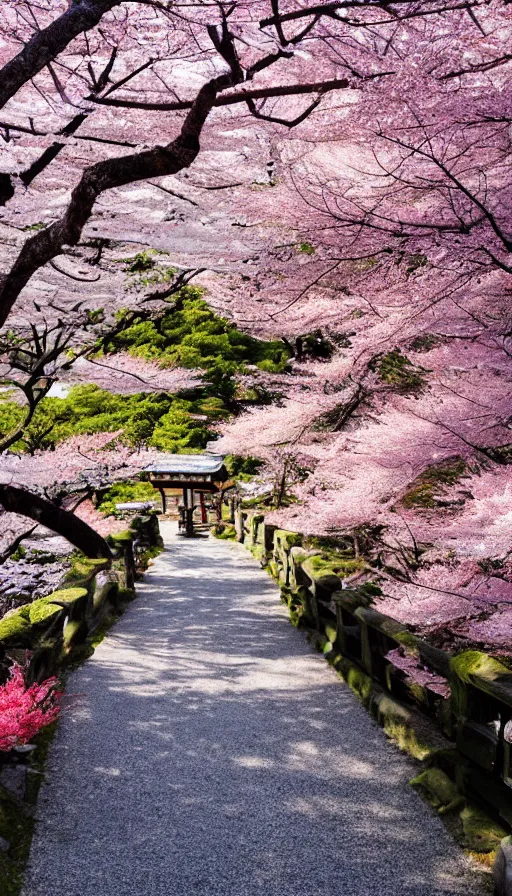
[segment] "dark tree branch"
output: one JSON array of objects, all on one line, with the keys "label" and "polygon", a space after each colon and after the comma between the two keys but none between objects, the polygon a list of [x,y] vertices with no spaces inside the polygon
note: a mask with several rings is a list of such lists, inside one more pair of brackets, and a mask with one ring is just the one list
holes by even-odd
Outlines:
[{"label": "dark tree branch", "polygon": [[64,245],[73,246],[78,244],[84,226],[91,215],[96,199],[105,191],[137,181],[174,174],[191,165],[200,150],[199,137],[219,91],[232,85],[233,79],[230,73],[211,80],[201,88],[188,114],[176,139],[166,146],[157,146],[152,149],[126,156],[103,161],[85,169],[79,182],[73,191],[67,210],[61,219],[27,240],[9,273],[0,279],[0,327],[4,323],[14,303],[35,272],[61,253]]},{"label": "dark tree branch", "polygon": [[100,558],[113,559],[112,553],[106,541],[97,532],[76,516],[34,493],[18,487],[2,484],[0,488],[0,503],[6,511],[24,516],[60,535],[87,556],[93,558]]},{"label": "dark tree branch", "polygon": [[281,17],[279,9],[279,0],[271,0],[271,4],[274,22],[276,30],[280,43],[284,46],[288,45],[289,42],[284,34],[281,21]]},{"label": "dark tree branch", "polygon": [[[229,95],[217,97],[213,103],[213,107],[218,107],[246,102],[252,100],[315,93],[322,93],[339,89],[346,89],[351,86],[348,79],[344,78],[311,83],[241,90]],[[155,103],[132,100],[98,98],[92,100],[98,104],[126,108],[134,108],[159,111],[183,111],[191,108],[194,101],[187,100],[170,103]]]},{"label": "dark tree branch", "polygon": [[[42,131],[5,121],[0,121],[0,128],[3,128],[7,134],[12,131],[28,134],[32,136],[40,136],[45,137],[51,135],[51,132]],[[75,139],[130,148],[134,148],[138,145],[132,142],[116,140],[89,135],[80,135],[75,135]],[[0,177],[6,177],[10,179],[10,175],[2,174]],[[63,147],[65,144],[56,143],[59,147]],[[38,160],[33,164],[38,164]]]},{"label": "dark tree branch", "polygon": [[[274,26],[279,35],[283,22],[294,21],[308,17],[328,17],[342,21],[337,14],[345,9],[372,10],[381,10],[389,15],[394,12],[393,7],[410,7],[413,15],[416,11],[416,5],[409,0],[359,0],[337,0],[337,2],[330,2],[322,4],[315,4],[311,6],[264,18],[259,23],[261,28]],[[431,4],[430,15],[444,11],[444,5],[437,0],[425,0],[425,5]],[[462,3],[459,8],[468,8],[478,3]],[[352,23],[360,26],[365,24],[361,21]]]},{"label": "dark tree branch", "polygon": [[[173,295],[180,292],[182,288],[186,286],[197,276],[206,270],[205,268],[200,268],[196,269],[186,269],[180,272],[171,285],[162,290],[158,290],[145,296],[141,299],[141,303],[146,304],[152,302],[161,302],[165,301]],[[178,295],[178,299],[173,306],[173,310],[181,310],[182,301]]]},{"label": "dark tree branch", "polygon": [[16,537],[0,555],[0,565],[6,562],[16,551],[24,539],[30,536],[35,530],[38,526],[33,526],[27,530],[26,530]]},{"label": "dark tree branch", "polygon": [[51,387],[53,380],[50,378],[42,379],[42,369],[38,363],[36,363],[34,372],[31,373],[28,379],[25,383],[21,384],[13,380],[11,384],[22,391],[27,401],[27,407],[25,415],[23,419],[16,427],[14,431],[10,433],[0,441],[0,452],[6,451],[13,446],[16,442],[20,440],[33,419],[36,410],[40,402],[46,395]]},{"label": "dark tree branch", "polygon": [[64,276],[68,277],[68,278],[77,282],[88,282],[86,283],[96,282],[100,279],[101,275],[100,273],[95,274],[92,278],[84,277],[79,276],[65,270],[58,266],[56,262],[52,261],[50,263],[53,269]]},{"label": "dark tree branch", "polygon": [[0,109],[4,106],[8,100],[16,94],[19,89],[55,59],[58,54],[68,46],[75,37],[95,27],[99,22],[104,14],[121,4],[122,0],[73,0],[65,12],[44,29],[37,31],[17,56],[10,60],[0,71]]},{"label": "dark tree branch", "polygon": [[[33,162],[31,166],[19,175],[22,182],[26,187],[56,158],[64,147],[65,143],[56,141],[42,153],[40,157]],[[117,56],[117,47],[113,47],[108,61],[100,75],[96,78],[92,65],[88,66],[93,86],[92,95],[96,95],[102,91],[107,84]],[[57,133],[65,137],[73,135],[88,117],[89,112],[80,112]],[[130,75],[123,81],[126,82],[132,76]]]},{"label": "dark tree branch", "polygon": [[488,61],[473,65],[440,76],[440,80],[447,80],[467,74],[470,74],[489,71],[506,64],[512,61],[512,54],[508,53],[496,58]]},{"label": "dark tree branch", "polygon": [[287,119],[264,113],[262,110],[258,109],[252,99],[247,99],[247,105],[252,116],[258,119],[273,123],[279,124],[287,127],[291,129],[304,121],[317,108],[321,101],[321,96],[319,96],[300,114],[294,119]]},{"label": "dark tree branch", "polygon": [[[48,167],[66,146],[65,142],[55,141],[20,175],[20,179],[24,186],[28,187],[37,176]],[[104,89],[111,73],[117,56],[117,47],[114,47],[108,61],[97,79],[91,64],[89,62],[89,69],[94,89],[85,101],[89,101]],[[56,133],[66,137],[73,135],[87,119],[93,110],[93,108],[75,115],[72,120]],[[109,95],[120,86],[125,84],[151,65],[154,60],[150,59],[108,89],[105,95]],[[10,175],[9,186],[0,190],[0,205],[5,205],[14,194],[14,178]],[[80,136],[77,138],[95,142],[108,143],[132,147],[137,145],[123,141],[111,141],[106,138]],[[19,128],[31,134],[37,134],[34,130]],[[0,124],[6,128],[10,125]]]}]

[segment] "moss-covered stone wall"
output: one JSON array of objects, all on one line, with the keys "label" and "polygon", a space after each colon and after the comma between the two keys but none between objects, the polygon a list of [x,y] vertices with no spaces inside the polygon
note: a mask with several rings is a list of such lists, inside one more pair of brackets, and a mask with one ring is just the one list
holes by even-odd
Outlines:
[{"label": "moss-covered stone wall", "polygon": [[76,647],[83,644],[101,624],[109,611],[118,608],[120,601],[133,594],[134,583],[138,572],[145,568],[147,561],[162,546],[157,515],[150,514],[144,517],[135,517],[126,532],[108,538],[116,558],[112,561],[81,558],[74,561],[63,585],[59,590],[9,612],[0,621],[0,663],[5,675],[11,660],[20,660],[28,652],[28,676],[33,680],[41,680],[58,672],[60,662]]},{"label": "moss-covered stone wall", "polygon": [[[106,628],[121,611],[126,601],[134,597],[133,584],[138,575],[145,569],[150,558],[163,547],[156,514],[133,519],[127,532],[110,539],[116,557],[113,561],[76,559],[59,590],[12,611],[0,620],[0,682],[6,679],[10,665],[14,660],[24,665],[28,657],[26,676],[27,684],[61,674],[70,661],[74,664],[90,655]],[[22,884],[23,870],[29,853],[37,793],[43,772],[46,751],[54,730],[53,725],[40,732],[32,746],[0,754],[0,895],[5,896],[18,896]]]},{"label": "moss-covered stone wall", "polygon": [[497,848],[501,836],[512,830],[512,672],[492,658],[478,651],[466,651],[454,656],[431,645],[401,623],[377,611],[371,587],[342,587],[346,563],[351,562],[293,533],[266,524],[263,515],[239,507],[230,535],[246,545],[278,583],[292,623],[306,630],[310,639],[395,742],[423,764],[423,769],[413,782],[441,814],[452,813],[468,850],[488,854]]}]

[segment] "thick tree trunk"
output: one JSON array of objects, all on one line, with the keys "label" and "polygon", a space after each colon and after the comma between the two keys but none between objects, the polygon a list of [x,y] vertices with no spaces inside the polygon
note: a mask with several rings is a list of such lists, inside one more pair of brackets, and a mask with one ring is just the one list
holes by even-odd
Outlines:
[{"label": "thick tree trunk", "polygon": [[38,495],[26,490],[9,485],[0,485],[0,504],[7,511],[27,517],[46,527],[64,538],[90,558],[101,558],[112,559],[113,555],[106,541],[98,533],[72,513],[61,508]]},{"label": "thick tree trunk", "polygon": [[120,4],[123,0],[72,0],[67,10],[44,29],[37,31],[33,38],[24,46],[21,52],[0,69],[0,109],[26,83],[36,75],[80,34],[89,30],[97,25],[104,14]]},{"label": "thick tree trunk", "polygon": [[166,146],[160,146],[134,154],[105,160],[85,169],[79,182],[72,193],[70,202],[62,218],[28,239],[9,273],[0,277],[0,326],[4,324],[13,304],[34,273],[62,252],[64,245],[73,246],[78,244],[83,229],[89,218],[97,198],[107,190],[141,180],[174,174],[191,165],[200,150],[199,137],[219,91],[233,84],[231,75],[227,74],[213,79],[200,89],[176,139]]}]

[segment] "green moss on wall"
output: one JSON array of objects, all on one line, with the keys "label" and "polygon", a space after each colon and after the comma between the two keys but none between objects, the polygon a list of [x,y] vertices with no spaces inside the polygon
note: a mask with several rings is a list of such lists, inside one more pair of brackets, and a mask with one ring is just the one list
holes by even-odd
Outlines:
[{"label": "green moss on wall", "polygon": [[72,564],[65,577],[65,582],[87,582],[91,580],[96,576],[98,572],[109,567],[110,561],[106,559],[98,559],[88,558],[83,555],[74,556],[72,560]]},{"label": "green moss on wall", "polygon": [[336,575],[342,578],[347,577],[363,569],[366,565],[364,559],[346,559],[332,555],[327,557],[323,555],[320,556],[316,555],[308,558],[305,562],[310,570],[315,574],[315,577],[327,575]]},{"label": "green moss on wall", "polygon": [[52,603],[49,603],[47,598],[42,598],[33,602],[30,606],[30,622],[34,625],[38,625],[51,619],[57,616],[62,612],[62,608]]},{"label": "green moss on wall", "polygon": [[236,530],[234,526],[230,524],[224,524],[220,523],[214,525],[210,530],[213,535],[218,538],[224,540],[236,540]]},{"label": "green moss on wall", "polygon": [[66,605],[70,605],[78,601],[87,597],[87,589],[80,587],[76,587],[72,588],[59,589],[43,599],[49,603],[52,602]]},{"label": "green moss on wall", "polygon": [[507,832],[481,809],[471,805],[465,807],[460,816],[463,828],[465,846],[471,850],[478,852],[489,852],[498,848],[502,839],[506,836]]},{"label": "green moss on wall", "polygon": [[128,543],[133,540],[133,533],[128,529],[119,533],[113,534],[108,535],[106,540],[111,547],[117,548],[124,547]]},{"label": "green moss on wall", "polygon": [[460,680],[466,683],[471,683],[471,676],[476,676],[486,679],[490,681],[494,681],[504,675],[510,676],[510,670],[496,660],[484,653],[474,650],[470,650],[457,655],[451,659],[451,670]]},{"label": "green moss on wall", "polygon": [[392,633],[392,638],[405,648],[406,648],[407,652],[415,656],[419,656],[420,654],[416,636],[411,632],[407,630]]},{"label": "green moss on wall", "polygon": [[352,690],[359,698],[365,707],[368,707],[374,686],[372,679],[355,665],[348,663],[344,669],[340,667],[341,674],[346,682]]},{"label": "green moss on wall", "polygon": [[25,614],[19,610],[12,613],[0,620],[0,642],[11,643],[22,642],[24,645],[31,631],[31,625],[27,618],[25,618]]},{"label": "green moss on wall", "polygon": [[410,780],[410,784],[421,791],[426,798],[439,814],[443,815],[460,808],[464,805],[464,798],[453,781],[440,769],[433,767],[424,770],[416,777]]},{"label": "green moss on wall", "polygon": [[[274,545],[276,546],[280,545],[286,549],[290,549],[293,547],[302,545],[302,537],[299,533],[277,528],[274,533]],[[264,517],[259,514],[259,520],[263,521]]]},{"label": "green moss on wall", "polygon": [[68,621],[64,628],[63,636],[65,649],[67,650],[72,646],[70,645],[78,644],[84,641],[87,633],[86,627],[84,621],[79,619]]}]

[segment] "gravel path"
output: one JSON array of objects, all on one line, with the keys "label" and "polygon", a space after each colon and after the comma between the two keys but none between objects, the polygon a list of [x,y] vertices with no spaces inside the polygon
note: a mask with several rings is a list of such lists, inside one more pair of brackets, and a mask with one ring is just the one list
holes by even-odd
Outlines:
[{"label": "gravel path", "polygon": [[484,891],[438,820],[406,783],[415,768],[391,746],[350,692],[286,619],[276,587],[241,545],[210,540],[177,540],[169,523],[164,525],[167,547],[138,589],[139,597],[89,661],[71,677],[67,691],[75,697],[63,717],[50,755],[47,779],[40,793],[38,820],[23,896],[402,896],[439,896],[449,894],[482,895]]}]

